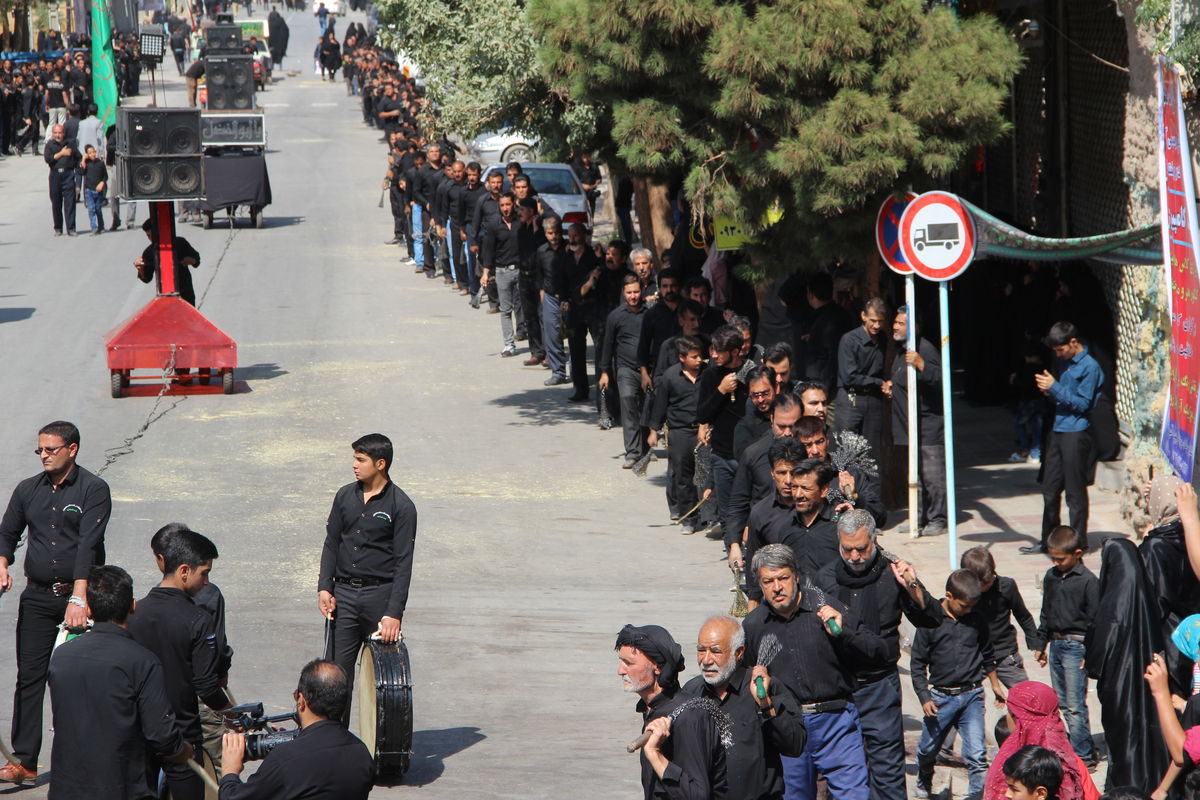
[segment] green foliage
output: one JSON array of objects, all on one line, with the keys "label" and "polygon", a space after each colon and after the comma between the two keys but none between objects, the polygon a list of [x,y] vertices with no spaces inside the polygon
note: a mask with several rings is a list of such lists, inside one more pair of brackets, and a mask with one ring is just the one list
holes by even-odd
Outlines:
[{"label": "green foliage", "polygon": [[[977,145],[993,143],[1008,131],[1003,111],[1011,80],[1020,68],[1020,51],[994,19],[984,16],[961,20],[945,8],[927,9],[917,0],[530,0],[529,14],[549,81],[567,85],[573,100],[612,107],[611,149],[636,172],[685,177],[685,188],[699,216],[731,215],[758,236],[749,252],[762,273],[786,271],[835,257],[861,261],[874,246],[869,230],[879,203],[889,192],[940,185]],[[766,210],[776,202],[784,212],[783,221],[765,228]]]},{"label": "green foliage", "polygon": [[443,129],[470,139],[481,133],[509,126],[541,139],[541,150],[544,155],[589,145],[601,117],[597,109],[571,102],[565,92],[546,82],[536,60],[537,46],[521,0],[379,0],[380,22],[385,43],[406,55],[420,67],[430,99],[437,105],[437,118]]},{"label": "green foliage", "polygon": [[1200,73],[1200,19],[1190,3],[1180,1],[1181,13],[1177,21],[1176,42],[1171,44],[1171,0],[1145,0],[1137,7],[1136,18],[1138,24],[1149,29],[1155,37],[1158,51],[1182,67],[1194,82]]}]

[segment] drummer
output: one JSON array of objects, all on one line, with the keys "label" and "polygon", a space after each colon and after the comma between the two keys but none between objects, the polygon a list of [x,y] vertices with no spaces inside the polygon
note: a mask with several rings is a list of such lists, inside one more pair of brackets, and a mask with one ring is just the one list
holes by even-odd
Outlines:
[{"label": "drummer", "polygon": [[[329,622],[331,633],[327,636],[326,657],[341,666],[352,681],[357,657],[364,641],[376,633],[385,644],[395,642],[400,638],[403,615],[408,598],[417,521],[416,507],[404,491],[390,481],[388,471],[394,455],[391,440],[379,433],[366,435],[352,443],[355,481],[342,487],[336,494],[328,520],[318,585],[318,609]],[[342,724],[349,725],[349,703],[341,712]]]}]

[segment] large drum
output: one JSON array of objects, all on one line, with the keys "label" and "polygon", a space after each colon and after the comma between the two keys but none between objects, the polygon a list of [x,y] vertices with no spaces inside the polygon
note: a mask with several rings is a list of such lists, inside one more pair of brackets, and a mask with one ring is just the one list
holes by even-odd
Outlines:
[{"label": "large drum", "polygon": [[380,776],[401,776],[408,770],[410,763],[413,725],[412,704],[412,683],[407,649],[402,640],[387,645],[376,639],[368,639],[361,652],[358,681],[359,691],[359,725],[360,737],[374,756],[376,767]]}]

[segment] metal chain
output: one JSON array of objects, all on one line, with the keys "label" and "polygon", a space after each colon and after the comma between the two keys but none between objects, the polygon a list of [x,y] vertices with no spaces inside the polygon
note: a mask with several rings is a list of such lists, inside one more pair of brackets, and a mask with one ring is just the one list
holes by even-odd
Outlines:
[{"label": "metal chain", "polygon": [[185,394],[176,399],[167,407],[160,412],[159,408],[167,392],[169,391],[176,367],[176,345],[172,344],[170,356],[163,369],[161,378],[162,386],[149,413],[144,421],[134,434],[126,438],[120,445],[105,450],[105,462],[96,471],[95,475],[101,475],[114,463],[120,458],[133,452],[133,443],[142,437],[151,425],[188,398]]}]

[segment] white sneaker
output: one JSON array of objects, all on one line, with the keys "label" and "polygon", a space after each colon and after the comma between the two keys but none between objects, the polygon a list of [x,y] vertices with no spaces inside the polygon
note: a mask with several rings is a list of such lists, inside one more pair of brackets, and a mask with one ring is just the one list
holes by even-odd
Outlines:
[{"label": "white sneaker", "polygon": [[1027,457],[1022,455],[1018,452],[1013,452],[1008,459],[1009,463],[1023,463],[1027,461]]}]

